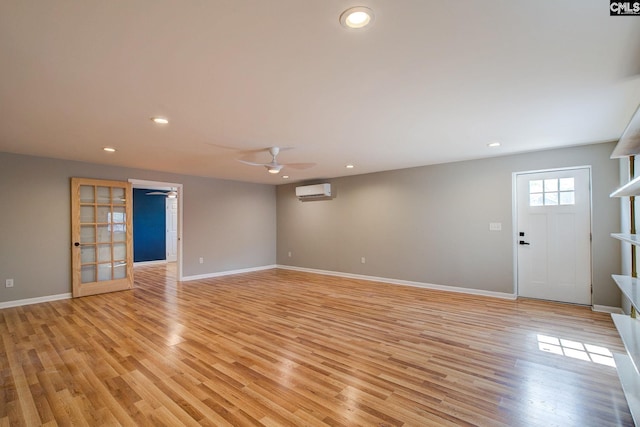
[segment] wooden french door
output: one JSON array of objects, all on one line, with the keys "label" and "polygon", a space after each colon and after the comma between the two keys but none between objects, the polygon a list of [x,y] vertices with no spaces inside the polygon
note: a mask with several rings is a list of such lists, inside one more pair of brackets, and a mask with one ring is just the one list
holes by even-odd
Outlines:
[{"label": "wooden french door", "polygon": [[132,193],[131,184],[127,182],[71,178],[72,222],[72,285],[73,297],[78,297],[133,288],[132,211]]}]

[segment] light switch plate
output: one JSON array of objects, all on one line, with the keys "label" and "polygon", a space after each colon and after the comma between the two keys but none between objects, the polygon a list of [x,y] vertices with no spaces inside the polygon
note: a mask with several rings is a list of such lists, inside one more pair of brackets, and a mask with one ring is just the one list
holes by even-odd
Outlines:
[{"label": "light switch plate", "polygon": [[502,224],[499,222],[491,222],[493,223],[489,223],[489,231],[501,231],[502,229]]}]

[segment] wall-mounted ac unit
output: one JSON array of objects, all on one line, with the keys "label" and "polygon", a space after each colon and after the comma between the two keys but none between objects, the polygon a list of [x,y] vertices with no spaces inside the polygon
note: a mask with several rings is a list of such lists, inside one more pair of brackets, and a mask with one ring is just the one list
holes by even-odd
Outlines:
[{"label": "wall-mounted ac unit", "polygon": [[303,200],[306,199],[320,198],[331,197],[331,183],[322,183],[324,184],[319,184],[302,186],[296,187],[296,195],[298,198]]}]

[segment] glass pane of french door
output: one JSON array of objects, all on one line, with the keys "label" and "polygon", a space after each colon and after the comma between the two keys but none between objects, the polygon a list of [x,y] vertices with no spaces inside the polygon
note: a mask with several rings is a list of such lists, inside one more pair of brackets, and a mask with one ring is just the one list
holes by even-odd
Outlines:
[{"label": "glass pane of french door", "polygon": [[121,290],[133,288],[132,228],[132,214],[131,205],[132,195],[130,182],[108,181],[78,178],[72,178],[72,209],[73,293],[74,297]]}]

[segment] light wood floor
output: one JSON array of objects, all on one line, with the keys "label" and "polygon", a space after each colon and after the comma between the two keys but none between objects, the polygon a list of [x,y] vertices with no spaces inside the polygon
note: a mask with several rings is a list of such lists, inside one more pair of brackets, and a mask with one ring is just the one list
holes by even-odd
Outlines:
[{"label": "light wood floor", "polygon": [[136,268],[136,290],[0,310],[0,425],[144,425],[393,426],[479,425],[484,426],[608,426],[633,424],[614,367],[539,350],[538,335],[565,340],[567,353],[575,342],[625,351],[608,314],[592,313],[588,308],[529,300],[509,301],[280,270],[275,270],[176,284],[161,267]]}]

